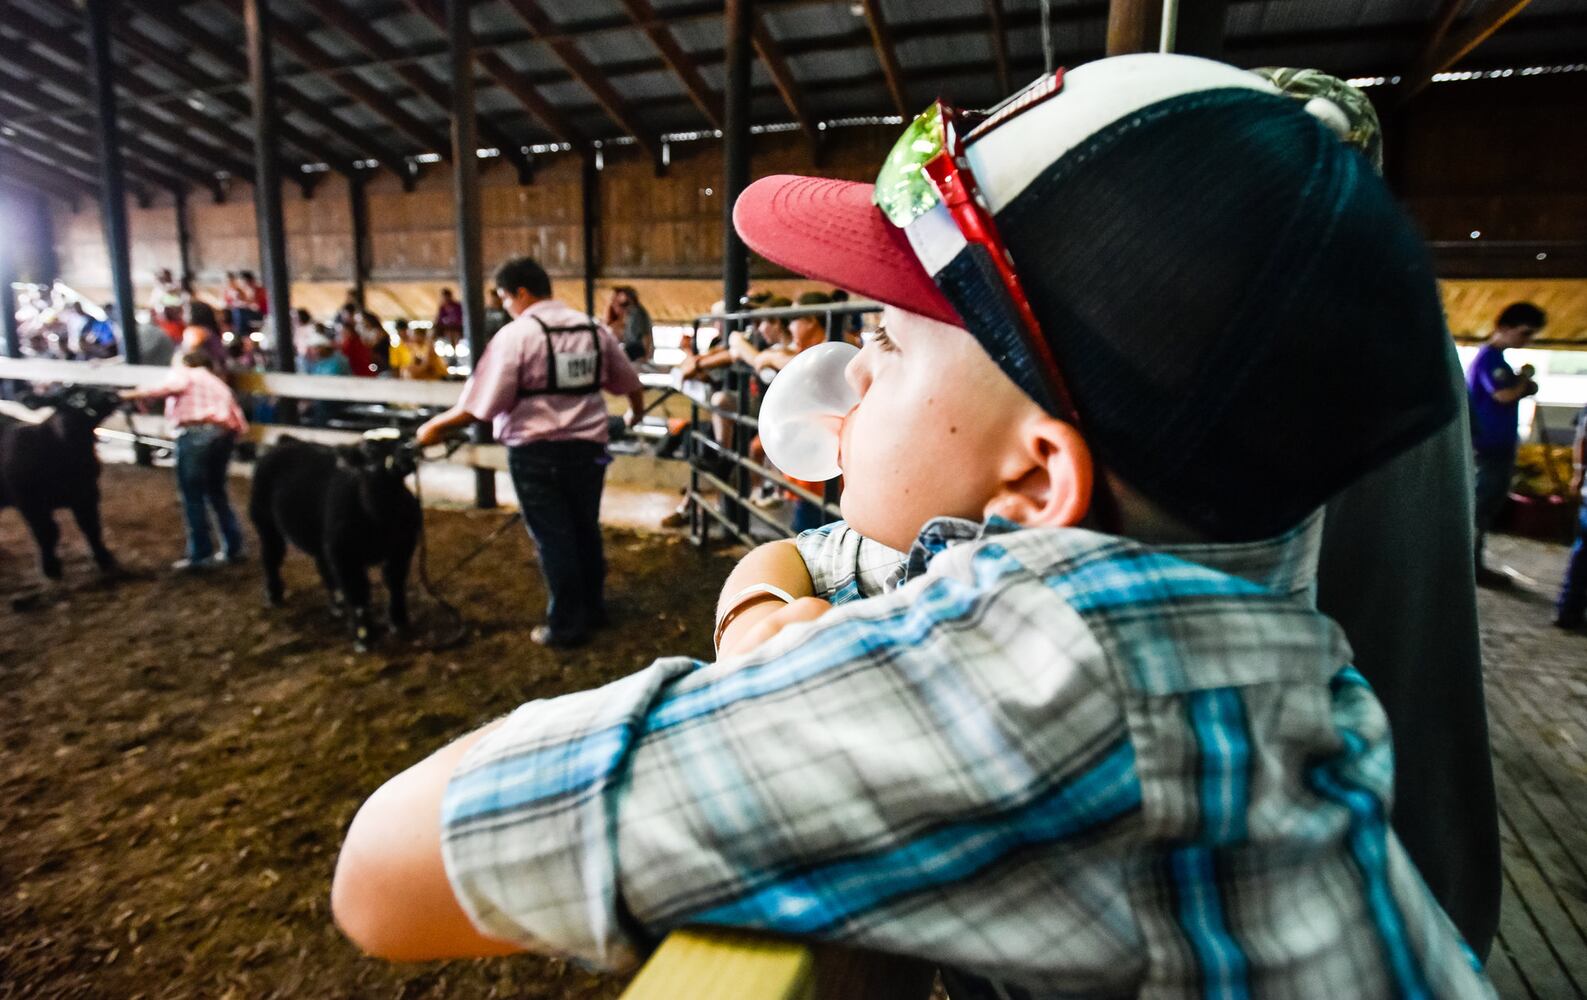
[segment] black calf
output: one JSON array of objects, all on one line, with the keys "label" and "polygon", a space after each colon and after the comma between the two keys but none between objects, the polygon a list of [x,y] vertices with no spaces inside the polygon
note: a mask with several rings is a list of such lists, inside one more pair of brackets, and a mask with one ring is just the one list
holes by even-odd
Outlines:
[{"label": "black calf", "polygon": [[98,480],[100,467],[95,450],[95,429],[121,402],[115,392],[92,387],[71,387],[46,395],[30,395],[23,401],[31,407],[52,406],[56,411],[40,425],[0,424],[0,509],[16,506],[36,540],[43,574],[52,580],[61,578],[62,566],[55,549],[60,535],[52,512],[61,508],[70,509],[101,570],[114,571],[116,561],[104,544],[101,533]]},{"label": "black calf", "polygon": [[390,624],[399,629],[407,627],[406,578],[422,521],[419,504],[404,484],[404,477],[415,469],[415,457],[411,445],[388,438],[367,439],[357,446],[334,448],[285,437],[256,464],[250,503],[250,516],[258,535],[268,603],[279,607],[285,594],[279,571],[288,540],[313,557],[335,607],[349,606],[355,648],[366,651],[371,636],[369,566],[380,563],[388,593]]}]

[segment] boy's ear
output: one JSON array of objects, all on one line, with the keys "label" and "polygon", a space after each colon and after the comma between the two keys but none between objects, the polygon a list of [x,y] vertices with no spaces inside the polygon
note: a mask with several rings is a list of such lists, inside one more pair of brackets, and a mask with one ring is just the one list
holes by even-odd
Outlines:
[{"label": "boy's ear", "polygon": [[1088,512],[1093,490],[1094,467],[1088,444],[1071,424],[1042,413],[1029,419],[1017,432],[1016,448],[1003,463],[1001,490],[985,506],[984,517],[996,516],[1027,527],[1066,527],[1080,524]]}]

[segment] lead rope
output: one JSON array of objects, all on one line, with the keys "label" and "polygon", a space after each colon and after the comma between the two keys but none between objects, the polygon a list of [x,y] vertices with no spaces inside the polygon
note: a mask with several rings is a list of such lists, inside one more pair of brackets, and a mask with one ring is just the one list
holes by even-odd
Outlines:
[{"label": "lead rope", "polygon": [[[415,496],[419,504],[420,512],[418,539],[418,564],[420,585],[426,596],[453,621],[453,631],[440,641],[422,646],[429,651],[440,651],[452,648],[462,642],[467,630],[467,624],[461,612],[453,605],[440,596],[429,577],[427,535],[420,469],[424,459],[422,449],[417,449],[414,472]],[[462,443],[458,442],[447,449],[447,457],[454,453]],[[448,576],[459,567],[454,566]]]}]

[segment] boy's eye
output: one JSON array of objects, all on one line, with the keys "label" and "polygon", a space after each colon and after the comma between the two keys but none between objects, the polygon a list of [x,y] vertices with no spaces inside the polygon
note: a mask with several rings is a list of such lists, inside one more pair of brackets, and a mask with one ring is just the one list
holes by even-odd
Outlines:
[{"label": "boy's eye", "polygon": [[883,352],[897,352],[898,348],[896,344],[889,335],[884,327],[878,327],[872,335],[872,340]]}]

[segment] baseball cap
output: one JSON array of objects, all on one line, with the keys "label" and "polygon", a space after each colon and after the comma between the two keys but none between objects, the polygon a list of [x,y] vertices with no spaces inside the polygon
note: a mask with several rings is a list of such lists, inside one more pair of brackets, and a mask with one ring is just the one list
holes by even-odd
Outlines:
[{"label": "baseball cap", "polygon": [[[1333,123],[1262,76],[1209,60],[1163,53],[1102,59],[1065,73],[1051,96],[993,116],[962,152],[1067,386],[1082,430],[1099,462],[1190,525],[1222,541],[1266,537],[1294,526],[1343,486],[1449,421],[1458,403],[1446,367],[1442,312],[1426,251],[1412,224],[1362,154],[1342,140]],[[970,331],[1004,372],[1038,403],[1053,408],[1040,368],[1010,333],[982,255],[967,253],[956,224],[940,204],[899,229],[873,203],[873,185],[784,175],[756,181],[735,205],[735,224],[748,245],[775,264]]]}]

